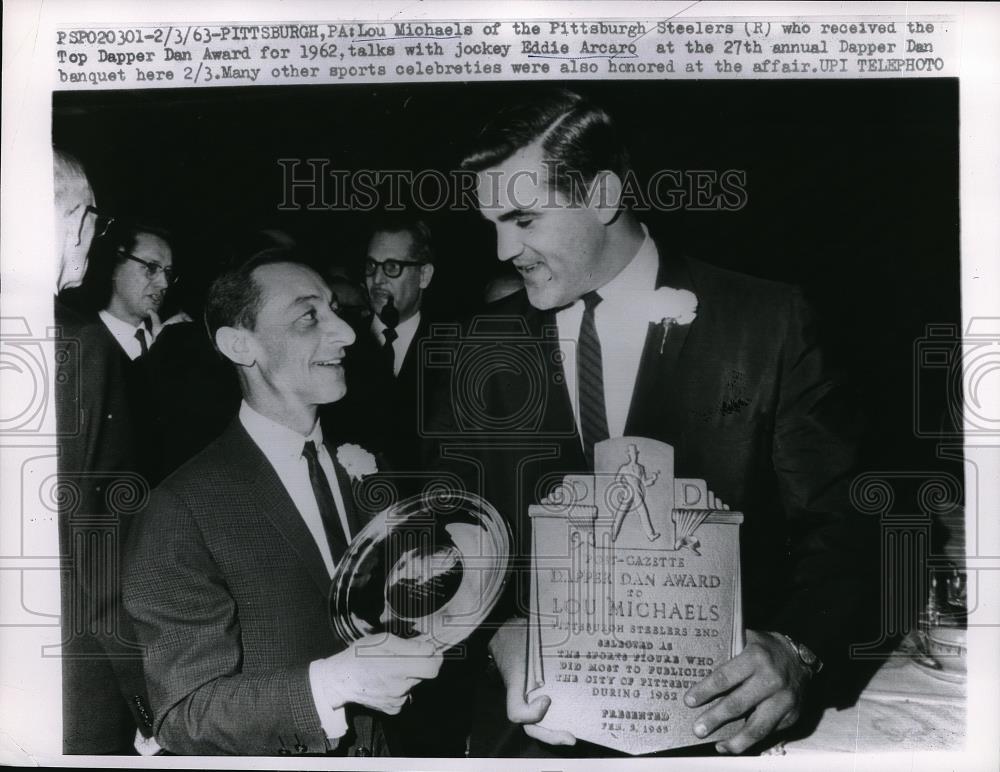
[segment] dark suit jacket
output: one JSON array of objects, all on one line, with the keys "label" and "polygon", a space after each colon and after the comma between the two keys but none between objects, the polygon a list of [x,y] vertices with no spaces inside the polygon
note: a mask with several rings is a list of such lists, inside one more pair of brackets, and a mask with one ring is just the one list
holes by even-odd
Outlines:
[{"label": "dark suit jacket", "polygon": [[[745,515],[741,541],[745,624],[748,628],[781,631],[816,651],[832,675],[846,662],[862,571],[870,530],[851,505],[848,493],[856,460],[858,422],[841,385],[823,357],[810,313],[799,292],[791,287],[730,272],[690,259],[662,259],[656,285],[690,289],[698,298],[697,318],[691,325],[672,328],[660,353],[661,327],[650,323],[625,432],[670,443],[674,448],[677,476],[703,478],[722,500]],[[568,472],[586,470],[558,354],[555,312],[534,310],[523,291],[496,303],[455,348],[452,382],[435,411],[434,430],[440,437],[429,449],[434,457],[450,456],[452,467],[510,518],[520,557],[530,556],[530,524],[526,511]],[[464,357],[486,356],[497,340],[518,348],[527,366],[502,368],[472,389],[453,374],[478,369],[464,366]],[[508,601],[521,605],[499,613],[527,612],[528,571],[513,576],[514,590]]]},{"label": "dark suit jacket", "polygon": [[133,450],[132,465],[153,487],[221,434],[238,410],[241,397],[232,367],[215,352],[203,326],[188,322],[171,324],[163,329],[147,353],[132,361],[98,317],[94,332],[103,337],[109,350],[115,352],[130,416],[129,425]]},{"label": "dark suit jacket", "polygon": [[[157,740],[169,751],[181,754],[241,754],[260,755],[320,753],[330,750],[310,691],[308,664],[345,648],[329,622],[329,579],[316,544],[274,470],[236,418],[222,436],[157,487],[130,542],[125,580],[125,602],[145,649],[145,665]],[[372,753],[371,722],[359,713],[353,723],[355,737],[342,737],[342,743],[355,739]],[[349,519],[357,517],[348,477],[335,461]]]},{"label": "dark suit jacket", "polygon": [[63,678],[63,744],[65,754],[129,753],[138,727],[147,737],[152,731],[140,654],[132,627],[121,605],[119,571],[105,571],[104,566],[119,566],[136,506],[144,500],[149,489],[134,467],[135,446],[121,351],[98,318],[77,313],[57,299],[55,304],[56,340],[55,404],[57,417],[60,485],[74,493],[60,497],[60,549],[65,569],[62,574]]},{"label": "dark suit jacket", "polygon": [[240,388],[232,365],[214,350],[203,324],[186,322],[169,325],[162,330],[148,352],[134,363],[142,368],[148,390],[143,396],[143,402],[151,417],[151,436],[158,440],[156,478],[158,482],[195,455],[223,432],[238,411],[241,399]]},{"label": "dark suit jacket", "polygon": [[120,373],[120,382],[127,404],[129,440],[132,449],[130,462],[131,468],[143,476],[150,488],[155,487],[164,476],[161,472],[163,443],[157,419],[161,396],[151,372],[146,368],[150,358],[148,354],[134,360],[130,359],[111,332],[98,315],[94,328],[104,339],[104,343],[118,361],[117,368]]}]

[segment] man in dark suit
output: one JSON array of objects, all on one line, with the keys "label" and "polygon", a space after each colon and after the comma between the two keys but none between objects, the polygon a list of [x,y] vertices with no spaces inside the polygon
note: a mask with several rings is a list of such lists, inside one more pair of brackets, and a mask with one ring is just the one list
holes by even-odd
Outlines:
[{"label": "man in dark suit", "polygon": [[336,314],[336,305],[323,278],[281,249],[265,251],[216,280],[209,293],[205,321],[218,349],[236,367],[244,399],[239,415],[222,436],[157,487],[130,542],[123,595],[143,646],[157,741],[170,752],[184,754],[295,754],[384,755],[382,736],[371,712],[397,713],[413,684],[435,676],[442,660],[430,644],[374,635],[347,646],[336,637],[329,619],[330,578],[352,535],[364,524],[351,496],[351,480],[373,470],[373,459],[354,445],[328,451],[317,417],[318,406],[345,395],[343,357],[355,334]]},{"label": "man in dark suit", "polygon": [[413,469],[418,462],[418,402],[422,393],[418,387],[421,374],[420,345],[432,325],[423,302],[434,275],[434,254],[430,230],[424,221],[408,213],[389,213],[381,216],[373,228],[367,244],[364,263],[365,285],[369,299],[371,315],[363,329],[358,329],[358,341],[349,354],[350,366],[348,375],[350,387],[348,398],[324,411],[324,419],[353,426],[353,434],[387,455],[396,470]]},{"label": "man in dark suit", "polygon": [[164,312],[179,276],[171,235],[165,230],[149,223],[129,223],[114,228],[94,252],[87,281],[91,307],[97,307],[102,329],[122,360],[136,450],[135,466],[152,487],[218,436],[236,413],[240,398],[234,374],[219,358],[202,330],[183,310],[168,316]]},{"label": "man in dark suit", "polygon": [[420,341],[427,335],[430,321],[423,307],[424,298],[433,278],[435,268],[430,229],[423,220],[404,215],[393,218],[387,217],[375,227],[368,244],[365,261],[365,280],[373,311],[370,333],[378,352],[374,366],[380,368],[385,379],[384,406],[386,444],[401,465],[413,463],[415,456]]},{"label": "man in dark suit", "polygon": [[[134,228],[123,234],[123,241],[115,248],[113,269],[109,278],[109,296],[106,304],[99,314],[102,321],[130,361],[135,361],[149,351],[162,329],[159,314],[169,288],[177,278],[171,246],[162,235],[143,228]],[[190,321],[186,316],[167,321]]]},{"label": "man in dark suit", "polygon": [[[858,552],[865,528],[847,500],[857,428],[816,342],[807,307],[795,289],[721,270],[672,253],[667,242],[653,239],[622,197],[629,161],[610,116],[574,93],[558,90],[501,114],[484,131],[464,166],[477,173],[480,213],[496,227],[498,257],[517,268],[526,288],[493,306],[456,349],[454,373],[478,371],[461,363],[464,350],[474,357],[477,330],[530,358],[538,367],[506,367],[476,385],[453,382],[431,424],[451,457],[466,457],[470,480],[480,479],[487,498],[510,517],[520,556],[530,555],[529,504],[536,503],[565,473],[593,470],[593,444],[610,437],[646,436],[674,446],[676,475],[704,478],[721,499],[746,514],[741,536],[747,648],[683,695],[692,708],[723,697],[695,721],[695,734],[703,737],[732,720],[748,716],[745,727],[715,750],[736,754],[797,721],[809,687],[844,663],[860,574]],[[533,738],[555,745],[575,743],[572,735],[535,726],[548,709],[548,698],[524,702],[526,577],[515,577],[509,617],[489,644],[507,689],[506,714]],[[519,732],[506,743],[477,749],[485,754],[530,753]],[[470,405],[454,405],[455,395],[470,394]]]},{"label": "man in dark suit", "polygon": [[62,574],[63,749],[65,754],[125,754],[150,747],[151,724],[139,650],[121,604],[118,570],[133,512],[126,502],[143,500],[146,483],[132,471],[134,447],[121,357],[99,321],[72,310],[58,294],[80,285],[88,268],[88,254],[93,238],[105,234],[111,220],[98,214],[89,180],[78,160],[56,149],[54,170],[58,272],[54,314],[57,329],[55,395],[58,434],[60,495],[59,529],[60,549],[65,569]]},{"label": "man in dark suit", "polygon": [[[114,229],[95,254],[88,282],[98,294],[99,318],[105,334],[121,358],[135,451],[134,467],[153,488],[164,476],[164,446],[167,433],[176,431],[178,425],[168,426],[160,417],[178,396],[167,389],[169,370],[180,364],[184,370],[189,369],[184,362],[166,362],[158,345],[163,332],[181,323],[191,327],[189,317],[182,312],[162,322],[159,314],[170,288],[178,278],[174,264],[173,251],[165,233],[147,226],[122,226]],[[196,433],[199,426],[182,426],[183,430]]]}]

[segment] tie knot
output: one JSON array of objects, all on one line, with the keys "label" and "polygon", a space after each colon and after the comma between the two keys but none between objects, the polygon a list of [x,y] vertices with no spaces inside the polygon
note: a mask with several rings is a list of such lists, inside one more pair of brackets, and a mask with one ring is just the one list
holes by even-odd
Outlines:
[{"label": "tie knot", "polygon": [[302,454],[307,460],[314,461],[318,459],[317,449],[313,440],[309,440],[304,443]]},{"label": "tie knot", "polygon": [[139,342],[141,353],[146,354],[148,350],[148,344],[144,328],[140,326],[135,330],[134,337]]},{"label": "tie knot", "polygon": [[398,334],[394,327],[386,327],[383,332],[384,338],[386,344],[390,344],[398,338]]},{"label": "tie knot", "polygon": [[595,290],[588,292],[582,296],[586,311],[593,311],[596,307],[603,299],[599,293]]}]

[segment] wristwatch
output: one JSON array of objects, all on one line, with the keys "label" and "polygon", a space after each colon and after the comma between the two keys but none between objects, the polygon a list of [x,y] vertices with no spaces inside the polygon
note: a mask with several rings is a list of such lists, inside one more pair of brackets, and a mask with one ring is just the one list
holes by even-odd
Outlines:
[{"label": "wristwatch", "polygon": [[823,664],[814,652],[805,645],[795,641],[789,636],[783,633],[778,633],[793,650],[801,663],[807,668],[811,675],[815,675],[822,670]]}]

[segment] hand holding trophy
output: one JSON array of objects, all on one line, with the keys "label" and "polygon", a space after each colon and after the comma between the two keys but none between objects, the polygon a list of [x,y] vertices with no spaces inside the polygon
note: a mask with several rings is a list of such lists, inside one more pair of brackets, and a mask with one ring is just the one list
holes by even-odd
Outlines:
[{"label": "hand holding trophy", "polygon": [[472,493],[446,493],[439,495],[419,495],[398,502],[371,520],[353,541],[334,574],[331,598],[331,618],[337,634],[348,643],[370,636],[386,635],[425,641],[438,653],[465,640],[486,618],[499,600],[508,572],[511,538],[508,525],[492,506]]}]

